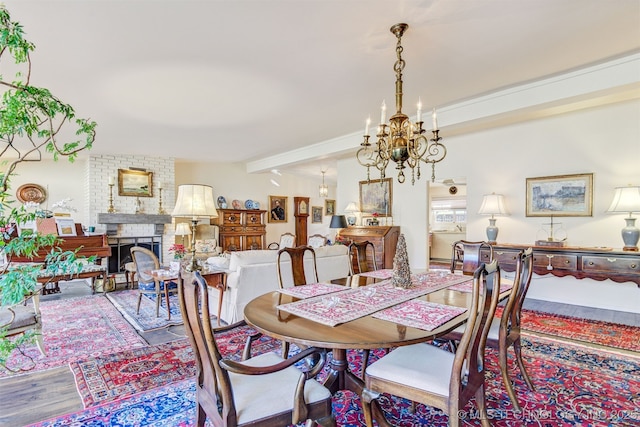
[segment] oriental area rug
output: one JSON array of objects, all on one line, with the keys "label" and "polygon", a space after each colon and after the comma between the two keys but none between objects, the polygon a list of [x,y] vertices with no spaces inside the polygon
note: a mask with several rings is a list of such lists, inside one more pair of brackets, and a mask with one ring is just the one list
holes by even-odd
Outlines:
[{"label": "oriental area rug", "polygon": [[[539,337],[528,337],[523,342],[523,353],[525,364],[537,390],[529,391],[518,372],[510,371],[523,412],[514,413],[499,373],[496,351],[487,348],[487,375],[486,384],[488,409],[491,424],[496,427],[513,426],[539,426],[550,427],[573,426],[640,426],[640,400],[640,357],[627,356],[550,340]],[[195,385],[192,379],[186,379],[72,413],[32,425],[38,427],[83,425],[102,426],[193,426],[195,422]],[[440,410],[420,404],[411,412],[411,402],[383,394],[381,404],[388,420],[396,426],[447,426],[447,418]],[[360,427],[365,425],[359,397],[348,391],[340,391],[333,396],[333,406],[337,425],[343,427]],[[459,411],[463,426],[480,426],[474,401]],[[354,351],[349,358],[352,371],[359,372],[361,359]],[[509,364],[513,367],[514,360],[510,359]]]},{"label": "oriental area rug", "polygon": [[42,330],[47,357],[42,355],[35,344],[29,344],[12,354],[7,364],[9,368],[18,372],[11,375],[0,368],[0,377],[45,370],[65,365],[72,361],[77,361],[109,352],[118,352],[148,345],[102,294],[49,301],[41,301]]},{"label": "oriental area rug", "polygon": [[[191,345],[186,338],[169,343],[89,358],[85,360],[70,363],[78,392],[85,408],[117,399],[186,379],[194,377],[196,372],[195,361]],[[231,359],[239,360],[248,336],[257,332],[246,325],[216,334],[220,353]],[[263,337],[252,343],[252,354],[259,354],[270,351],[280,352],[281,345],[279,341]]]},{"label": "oriental area rug", "polygon": [[[590,320],[568,316],[546,313],[538,311],[523,309],[521,322],[524,333],[528,331],[535,333],[540,333],[557,337],[569,339],[586,343],[593,343],[604,346],[637,352],[640,352],[640,327],[594,320]],[[497,318],[502,314],[502,307],[498,307],[496,313]]]},{"label": "oriental area rug", "polygon": [[163,328],[174,325],[181,325],[183,321],[180,311],[178,298],[177,295],[170,295],[170,301],[171,319],[167,320],[166,301],[162,298],[159,312],[159,316],[156,317],[156,307],[155,296],[143,295],[141,301],[140,312],[137,314],[137,305],[139,294],[138,290],[124,290],[105,294],[122,315],[135,328],[139,331],[144,332]]}]

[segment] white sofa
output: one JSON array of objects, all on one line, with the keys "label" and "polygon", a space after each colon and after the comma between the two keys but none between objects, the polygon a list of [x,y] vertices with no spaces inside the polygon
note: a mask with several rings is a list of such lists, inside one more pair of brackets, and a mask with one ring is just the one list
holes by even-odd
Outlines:
[{"label": "white sofa", "polygon": [[[209,258],[207,262],[214,268],[227,270],[227,289],[224,293],[221,314],[221,319],[229,324],[234,323],[243,319],[245,306],[253,299],[259,296],[279,289],[276,264],[278,251],[270,250],[253,250],[247,251],[232,252],[229,258],[217,257]],[[347,246],[341,245],[319,247],[315,249],[319,282],[326,282],[334,279],[348,276],[350,260]],[[292,286],[292,278],[290,262],[283,262],[283,279],[285,287]],[[305,256],[305,272],[309,283],[314,282],[311,265],[311,255],[309,251]],[[210,292],[210,306],[215,310],[218,306],[219,292]]]}]

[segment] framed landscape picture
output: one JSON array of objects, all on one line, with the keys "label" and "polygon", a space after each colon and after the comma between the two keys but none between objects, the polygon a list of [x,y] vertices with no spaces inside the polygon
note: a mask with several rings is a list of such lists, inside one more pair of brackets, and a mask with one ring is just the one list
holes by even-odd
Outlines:
[{"label": "framed landscape picture", "polygon": [[376,213],[379,217],[392,217],[392,178],[386,178],[382,180],[359,181],[360,189],[359,188],[360,203],[360,212],[364,214],[372,214]]},{"label": "framed landscape picture", "polygon": [[312,223],[322,223],[322,214],[323,210],[322,206],[312,206]]},{"label": "framed landscape picture", "polygon": [[552,176],[526,179],[526,217],[567,216],[592,216],[593,194],[593,173]]},{"label": "framed landscape picture", "polygon": [[269,210],[268,222],[273,223],[283,222],[287,222],[287,196],[275,196],[269,195]]},{"label": "framed landscape picture", "polygon": [[149,197],[153,197],[152,186],[152,172],[149,172],[140,170],[118,169],[118,195],[121,196]]},{"label": "framed landscape picture", "polygon": [[330,216],[335,215],[335,200],[329,199],[325,199],[325,215]]}]

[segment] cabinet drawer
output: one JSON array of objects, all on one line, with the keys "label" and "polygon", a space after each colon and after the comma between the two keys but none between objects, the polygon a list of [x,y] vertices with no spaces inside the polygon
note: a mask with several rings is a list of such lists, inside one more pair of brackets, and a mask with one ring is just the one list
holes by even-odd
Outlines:
[{"label": "cabinet drawer", "polygon": [[219,230],[220,234],[225,233],[241,233],[244,231],[244,227],[243,227],[239,225],[237,226],[220,226]]},{"label": "cabinet drawer", "polygon": [[534,252],[533,263],[535,268],[546,268],[547,270],[558,269],[564,269],[577,270],[577,256],[573,255],[569,255],[537,253]]},{"label": "cabinet drawer", "polygon": [[262,215],[258,213],[246,213],[245,224],[248,225],[261,225],[262,223]]},{"label": "cabinet drawer", "polygon": [[241,223],[241,216],[240,212],[225,212],[225,213],[222,219],[222,224],[220,225],[240,225]]},{"label": "cabinet drawer", "polygon": [[610,256],[582,256],[582,269],[587,272],[591,271],[594,272],[612,272],[620,274],[640,274],[640,257],[636,259],[630,258],[621,258],[614,255]]},{"label": "cabinet drawer", "polygon": [[[494,250],[494,257],[497,261],[499,266],[502,268],[506,267],[515,268],[516,264],[517,256],[519,253],[519,251],[505,250]],[[481,262],[489,262],[489,253],[482,250],[481,255]]]}]

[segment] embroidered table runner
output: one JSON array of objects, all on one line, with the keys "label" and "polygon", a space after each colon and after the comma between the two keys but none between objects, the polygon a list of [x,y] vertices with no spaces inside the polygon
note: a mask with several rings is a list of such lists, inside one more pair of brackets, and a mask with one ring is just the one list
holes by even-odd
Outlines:
[{"label": "embroidered table runner", "polygon": [[[456,284],[448,287],[448,289],[457,291],[461,292],[470,293],[472,292],[473,280],[469,278],[469,281]],[[500,288],[501,293],[509,290],[514,286],[510,283],[501,283]]]},{"label": "embroidered table runner", "polygon": [[408,326],[430,331],[436,328],[457,316],[467,311],[466,308],[450,306],[421,300],[411,300],[373,314],[373,317]]},{"label": "embroidered table runner", "polygon": [[341,285],[322,283],[315,283],[299,286],[295,286],[279,290],[280,293],[290,295],[297,298],[304,299],[321,295],[342,291],[349,289]]},{"label": "embroidered table runner", "polygon": [[393,275],[393,270],[391,269],[382,269],[380,270],[376,270],[363,273],[360,273],[359,276],[365,277],[369,277],[383,279],[387,279],[392,277]]},{"label": "embroidered table runner", "polygon": [[412,275],[413,286],[408,289],[400,289],[393,287],[391,279],[379,283],[347,290],[329,295],[322,295],[277,306],[279,310],[285,311],[329,326],[333,326],[360,318],[392,306],[450,286],[470,279],[459,275],[428,272]]}]

